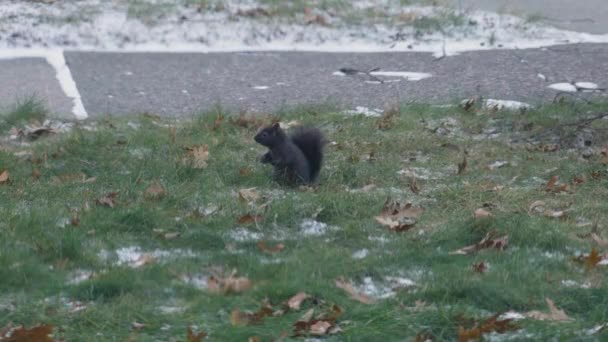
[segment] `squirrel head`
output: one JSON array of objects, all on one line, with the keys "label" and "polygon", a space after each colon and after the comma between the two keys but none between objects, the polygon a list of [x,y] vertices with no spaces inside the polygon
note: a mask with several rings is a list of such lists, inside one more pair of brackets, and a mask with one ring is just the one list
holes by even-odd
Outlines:
[{"label": "squirrel head", "polygon": [[278,123],[273,124],[273,125],[263,128],[254,138],[255,141],[260,144],[267,147],[272,147],[284,141],[286,136],[284,132]]}]

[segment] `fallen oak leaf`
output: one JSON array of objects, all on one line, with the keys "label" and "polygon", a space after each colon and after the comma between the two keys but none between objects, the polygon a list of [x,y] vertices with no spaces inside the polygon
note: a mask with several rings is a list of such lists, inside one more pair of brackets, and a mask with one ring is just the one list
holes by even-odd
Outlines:
[{"label": "fallen oak leaf", "polygon": [[151,200],[157,200],[162,198],[165,194],[165,188],[160,184],[156,183],[151,185],[146,189],[144,193],[144,197]]},{"label": "fallen oak leaf", "polygon": [[269,253],[276,253],[282,251],[285,247],[284,243],[279,243],[274,246],[268,246],[266,242],[267,241],[259,241],[256,245],[261,251]]},{"label": "fallen oak leaf", "polygon": [[116,198],[118,194],[118,192],[111,192],[109,193],[108,193],[104,196],[96,200],[97,205],[107,206],[113,209],[116,204]]},{"label": "fallen oak leaf", "polygon": [[424,209],[420,207],[414,208],[410,202],[403,206],[399,202],[387,199],[384,204],[380,216],[375,217],[375,220],[381,224],[386,226],[391,230],[398,232],[407,231],[415,225],[419,216],[424,213]]},{"label": "fallen oak leaf", "polygon": [[584,263],[584,264],[587,269],[591,269],[599,264],[603,261],[603,256],[599,254],[599,252],[594,248],[592,248],[592,250],[589,255],[580,255],[574,259],[576,261]]},{"label": "fallen oak leaf", "polygon": [[13,329],[9,332],[10,334],[8,337],[4,336],[0,336],[0,341],[15,342],[53,342],[53,339],[49,335],[51,334],[54,327],[53,325],[41,324],[28,329],[23,326],[19,326]]},{"label": "fallen oak leaf", "polygon": [[194,146],[183,148],[187,151],[185,156],[182,159],[182,163],[196,169],[203,169],[208,166],[207,161],[209,157],[209,150],[208,145],[204,145]]},{"label": "fallen oak leaf", "polygon": [[493,249],[504,250],[508,244],[508,235],[505,235],[499,238],[493,239],[494,232],[488,232],[483,239],[479,242],[475,244],[464,247],[449,253],[451,255],[468,255],[483,249]]},{"label": "fallen oak leaf", "polygon": [[476,322],[473,328],[467,329],[459,325],[458,336],[458,342],[466,342],[470,340],[478,340],[485,333],[491,333],[493,332],[501,334],[513,330],[517,330],[521,328],[516,325],[512,324],[512,319],[505,319],[501,320],[498,318],[502,315],[498,313],[481,322]]},{"label": "fallen oak leaf", "polygon": [[299,292],[294,296],[287,301],[287,305],[290,309],[295,310],[299,310],[301,306],[302,302],[309,298],[311,298],[312,297],[304,292]]},{"label": "fallen oak leaf", "polygon": [[248,203],[253,203],[260,199],[260,197],[261,197],[257,191],[258,190],[254,187],[255,188],[249,188],[241,189],[238,191],[239,197],[239,199]]},{"label": "fallen oak leaf", "polygon": [[475,210],[474,215],[475,218],[485,218],[494,216],[492,214],[492,213],[482,208],[480,208]]},{"label": "fallen oak leaf", "polygon": [[473,270],[478,273],[484,273],[488,270],[489,266],[486,262],[482,261],[480,262],[474,263],[472,266]]},{"label": "fallen oak leaf", "polygon": [[457,175],[459,175],[463,174],[466,169],[467,165],[467,152],[465,149],[463,156],[463,160],[456,166],[458,166],[458,170]]},{"label": "fallen oak leaf", "polygon": [[558,184],[557,182],[559,178],[559,177],[555,175],[551,177],[550,178],[545,186],[545,191],[557,193],[562,192],[571,192],[570,186],[567,184]]},{"label": "fallen oak leaf", "polygon": [[197,334],[193,333],[192,328],[189,326],[187,329],[187,342],[200,342],[203,338],[207,336],[207,333],[203,331],[202,331],[198,333]]},{"label": "fallen oak leaf", "polygon": [[608,247],[608,240],[602,239],[599,235],[594,232],[592,232],[591,235],[592,238],[599,246],[604,247]]},{"label": "fallen oak leaf", "polygon": [[218,294],[223,294],[240,293],[249,290],[252,286],[252,282],[248,278],[244,277],[236,277],[236,270],[233,270],[229,276],[225,277],[218,275],[214,275],[210,276],[207,282],[207,287],[210,292]]},{"label": "fallen oak leaf", "polygon": [[237,219],[237,223],[241,225],[246,225],[250,224],[255,223],[262,220],[262,216],[258,215],[255,215],[247,214],[242,216]]},{"label": "fallen oak leaf", "polygon": [[256,312],[253,313],[249,312],[244,312],[237,308],[233,310],[230,316],[230,323],[234,326],[244,326],[261,323],[264,318],[268,316],[272,316],[273,310],[271,306],[267,303],[263,303],[261,308]]},{"label": "fallen oak leaf", "polygon": [[349,282],[342,277],[340,277],[335,280],[335,286],[343,290],[348,294],[349,294],[351,298],[364,304],[374,304],[376,300],[366,295],[361,293],[355,289],[351,282]]},{"label": "fallen oak leaf", "polygon": [[550,298],[545,298],[548,307],[550,312],[548,314],[543,312],[537,311],[536,310],[527,312],[523,314],[526,317],[538,320],[564,321],[569,321],[572,319],[562,310],[557,308],[554,303]]},{"label": "fallen oak leaf", "polygon": [[4,171],[0,172],[0,185],[9,183],[10,179],[10,173],[7,171],[9,170],[2,170]]}]

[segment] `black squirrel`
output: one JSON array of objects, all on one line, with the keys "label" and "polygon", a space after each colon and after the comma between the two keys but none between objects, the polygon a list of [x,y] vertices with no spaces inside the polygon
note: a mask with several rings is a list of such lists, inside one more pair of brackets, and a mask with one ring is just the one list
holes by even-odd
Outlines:
[{"label": "black squirrel", "polygon": [[254,138],[256,142],[266,147],[270,150],[262,156],[261,162],[265,164],[269,163],[273,165],[275,178],[279,180],[285,180],[292,184],[300,182],[306,184],[313,183],[319,174],[322,165],[323,157],[323,147],[325,144],[325,140],[321,131],[315,128],[301,127],[296,128],[289,137],[277,122],[273,125],[263,128]]}]

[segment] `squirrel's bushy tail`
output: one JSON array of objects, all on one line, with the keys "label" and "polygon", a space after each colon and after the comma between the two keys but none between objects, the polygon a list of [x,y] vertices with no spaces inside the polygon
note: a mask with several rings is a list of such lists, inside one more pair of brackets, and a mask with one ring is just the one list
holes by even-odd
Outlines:
[{"label": "squirrel's bushy tail", "polygon": [[300,127],[295,130],[291,136],[291,139],[296,146],[303,152],[310,166],[310,180],[314,182],[320,171],[323,160],[323,147],[326,142],[320,130],[313,128]]}]

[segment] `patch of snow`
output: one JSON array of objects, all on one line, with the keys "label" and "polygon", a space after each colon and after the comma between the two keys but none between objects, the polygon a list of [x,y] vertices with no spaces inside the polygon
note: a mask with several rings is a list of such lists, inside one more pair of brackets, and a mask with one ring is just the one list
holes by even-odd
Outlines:
[{"label": "patch of snow", "polygon": [[139,129],[141,125],[139,123],[131,122],[133,121],[128,121],[127,126],[132,129],[134,130],[138,130]]},{"label": "patch of snow", "polygon": [[376,282],[370,277],[365,277],[362,284],[356,287],[360,292],[370,297],[381,299],[383,299],[395,296],[398,290],[415,286],[415,283],[411,280],[406,278],[396,277],[385,277],[383,282]]},{"label": "patch of snow", "polygon": [[98,255],[99,258],[103,260],[108,260],[114,256],[117,258],[116,265],[125,265],[134,268],[140,267],[148,263],[160,261],[172,258],[191,258],[196,256],[196,254],[190,250],[176,249],[171,251],[158,249],[148,252],[142,251],[140,247],[136,246],[130,246],[128,247],[123,247],[111,252],[106,250],[101,250]]},{"label": "patch of snow", "polygon": [[561,83],[555,83],[548,86],[548,88],[563,92],[577,92],[577,87],[570,83],[565,82]]},{"label": "patch of snow", "polygon": [[[50,4],[26,1],[4,0],[0,10],[0,31],[9,32],[0,38],[0,49],[17,47],[60,48],[99,50],[161,51],[184,52],[291,50],[351,52],[404,51],[432,52],[435,56],[453,55],[465,51],[504,48],[522,48],[542,47],[566,43],[608,43],[608,34],[598,35],[562,30],[514,16],[481,11],[449,11],[453,15],[463,17],[464,25],[452,25],[443,30],[422,33],[412,25],[391,25],[389,20],[384,24],[364,20],[361,24],[351,24],[341,17],[319,10],[319,14],[332,25],[318,25],[274,16],[272,21],[253,18],[237,14],[239,10],[255,9],[261,5],[253,1],[225,0],[223,10],[200,11],[196,6],[177,5],[159,14],[150,14],[145,16],[129,15],[129,2],[96,0],[56,1]],[[447,9],[437,6],[403,6],[399,1],[383,1],[381,5],[374,1],[353,1],[353,9],[360,11],[374,10],[395,18],[406,13],[415,18],[442,19]],[[156,5],[163,2],[148,0],[143,4]],[[488,40],[496,40],[492,45]]]},{"label": "patch of snow", "polygon": [[582,90],[596,90],[599,88],[597,84],[590,82],[576,82],[575,85],[578,88]]},{"label": "patch of snow", "polygon": [[185,309],[184,307],[174,306],[168,306],[164,305],[166,306],[160,306],[158,307],[158,311],[164,314],[170,315],[171,314],[181,313],[185,311]]},{"label": "patch of snow", "polygon": [[93,271],[81,269],[78,269],[71,273],[68,277],[67,284],[74,285],[78,284],[90,279],[94,276],[95,273]]},{"label": "patch of snow", "polygon": [[484,101],[484,106],[488,108],[492,108],[512,110],[528,109],[530,106],[529,104],[517,101],[509,100],[488,99]]},{"label": "patch of snow", "polygon": [[144,159],[153,152],[152,151],[150,148],[135,148],[129,150],[129,154],[134,157],[140,159]]},{"label": "patch of snow", "polygon": [[586,331],[587,335],[593,335],[598,333],[608,327],[608,323],[603,323],[605,324],[600,324],[593,327],[594,328],[589,329]]},{"label": "patch of snow", "polygon": [[196,274],[198,275],[191,275],[188,274],[180,276],[180,280],[185,283],[194,287],[202,290],[207,288],[208,286],[208,277],[204,275]]},{"label": "patch of snow", "polygon": [[541,73],[539,73],[538,72],[537,77],[544,81],[546,81],[546,79],[547,79],[545,75]]},{"label": "patch of snow", "polygon": [[245,228],[239,227],[229,232],[229,237],[233,240],[240,242],[253,241],[255,241],[259,240],[263,238],[263,233],[253,232]]},{"label": "patch of snow", "polygon": [[508,311],[497,318],[500,320],[510,319],[513,320],[518,320],[525,319],[525,316],[522,314],[515,311]]},{"label": "patch of snow", "polygon": [[342,112],[343,114],[352,115],[363,115],[367,117],[381,117],[383,112],[382,110],[378,109],[370,109],[366,107],[362,106],[358,106],[353,110],[347,110]]},{"label": "patch of snow", "polygon": [[499,161],[495,161],[487,166],[490,170],[494,170],[500,168],[509,164],[509,162],[507,161],[501,160],[497,160]]},{"label": "patch of snow", "polygon": [[346,76],[346,74],[340,71],[336,71],[332,73],[332,75],[337,76]]},{"label": "patch of snow", "polygon": [[327,224],[311,219],[306,219],[300,224],[301,234],[308,236],[318,236],[326,234],[328,228]]},{"label": "patch of snow", "polygon": [[368,240],[371,241],[377,242],[381,244],[385,244],[389,242],[390,240],[385,236],[368,236]]},{"label": "patch of snow", "polygon": [[374,76],[400,77],[410,81],[417,81],[428,78],[432,77],[432,75],[428,73],[415,72],[395,71],[374,71],[369,73]]},{"label": "patch of snow", "polygon": [[364,249],[359,250],[355,252],[352,254],[352,258],[357,259],[363,259],[367,257],[369,253],[369,250],[364,248]]},{"label": "patch of snow", "polygon": [[587,289],[591,288],[591,284],[589,282],[579,283],[573,280],[567,279],[569,280],[562,280],[561,283],[563,286],[568,287],[577,287],[585,289]]},{"label": "patch of snow", "polygon": [[269,86],[253,86],[253,89],[260,90],[265,90],[269,88]]}]

